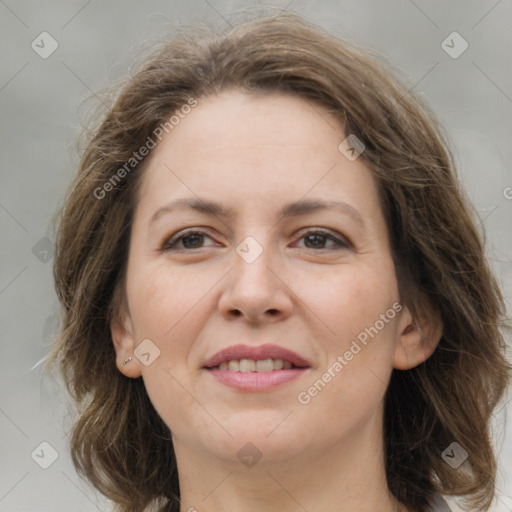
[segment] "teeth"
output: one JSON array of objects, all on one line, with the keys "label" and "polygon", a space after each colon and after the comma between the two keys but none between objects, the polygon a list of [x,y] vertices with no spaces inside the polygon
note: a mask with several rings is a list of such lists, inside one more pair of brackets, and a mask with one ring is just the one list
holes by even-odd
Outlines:
[{"label": "teeth", "polygon": [[256,360],[246,359],[225,361],[219,364],[216,369],[233,371],[238,372],[267,372],[284,369],[291,369],[293,366],[291,362],[280,359],[272,359],[268,359]]},{"label": "teeth", "polygon": [[241,359],[240,362],[239,366],[240,372],[252,372],[256,370],[256,364],[254,360],[245,359]]},{"label": "teeth", "polygon": [[266,372],[273,371],[273,360],[271,359],[266,359],[264,360],[257,360],[255,364],[256,370],[258,372]]},{"label": "teeth", "polygon": [[232,360],[228,362],[228,369],[231,371],[240,371],[240,361],[236,360]]},{"label": "teeth", "polygon": [[276,359],[274,360],[273,361],[273,370],[279,370],[283,368],[283,360],[281,359]]}]

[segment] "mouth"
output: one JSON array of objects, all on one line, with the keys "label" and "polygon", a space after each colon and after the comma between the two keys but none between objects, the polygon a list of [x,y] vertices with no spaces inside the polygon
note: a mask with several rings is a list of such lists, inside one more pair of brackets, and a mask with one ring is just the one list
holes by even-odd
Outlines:
[{"label": "mouth", "polygon": [[262,373],[267,372],[278,371],[284,369],[295,369],[304,368],[307,366],[296,366],[289,360],[266,358],[268,359],[260,359],[256,360],[243,358],[245,359],[222,361],[219,365],[206,369],[217,370],[225,370],[233,372],[244,372],[242,373],[255,372]]},{"label": "mouth", "polygon": [[297,378],[310,368],[309,362],[294,352],[275,345],[262,345],[255,347],[244,345],[236,345],[220,351],[208,360],[203,367],[219,382],[230,387],[245,391],[262,391],[269,390]]}]

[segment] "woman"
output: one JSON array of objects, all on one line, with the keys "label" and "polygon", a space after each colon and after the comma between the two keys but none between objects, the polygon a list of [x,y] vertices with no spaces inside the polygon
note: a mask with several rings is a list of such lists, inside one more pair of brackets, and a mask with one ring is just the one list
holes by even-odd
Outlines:
[{"label": "woman", "polygon": [[473,510],[488,510],[494,494],[496,463],[488,432],[491,415],[508,384],[509,366],[504,356],[504,305],[467,202],[457,182],[455,165],[441,128],[430,111],[367,50],[323,32],[296,15],[284,14],[239,24],[223,35],[189,27],[162,45],[127,82],[86,148],[60,220],[55,268],[56,290],[65,310],[62,331],[49,362],[59,359],[65,382],[81,409],[72,434],[71,452],[76,469],[123,511],[397,511],[449,511],[441,493],[466,497]]}]

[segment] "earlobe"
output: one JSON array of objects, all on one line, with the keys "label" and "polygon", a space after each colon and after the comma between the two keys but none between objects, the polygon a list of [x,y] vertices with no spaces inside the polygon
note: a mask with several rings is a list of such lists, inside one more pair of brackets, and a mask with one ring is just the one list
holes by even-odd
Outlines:
[{"label": "earlobe", "polygon": [[122,311],[113,318],[110,324],[110,328],[112,340],[116,353],[116,365],[119,371],[126,376],[132,378],[136,378],[141,376],[141,370],[140,361],[134,355],[135,345],[133,333],[133,329],[129,315],[126,312]]},{"label": "earlobe", "polygon": [[402,370],[407,370],[415,367],[427,360],[433,353],[437,347],[442,336],[443,328],[443,324],[439,314],[432,309],[423,312],[418,319],[414,319],[407,307],[405,307],[399,322],[399,338],[395,350],[393,362],[393,367]]}]

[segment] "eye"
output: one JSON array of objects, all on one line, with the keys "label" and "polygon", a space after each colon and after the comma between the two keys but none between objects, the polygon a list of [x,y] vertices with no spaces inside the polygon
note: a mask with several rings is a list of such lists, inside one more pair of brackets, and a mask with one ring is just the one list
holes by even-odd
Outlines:
[{"label": "eye", "polygon": [[[332,249],[336,250],[338,248],[350,248],[350,243],[345,240],[341,240],[333,235],[329,232],[321,230],[315,229],[307,232],[303,234],[299,240],[305,239],[306,244],[306,248],[317,249],[331,250]],[[326,241],[330,241],[335,245],[330,247],[324,247]],[[308,248],[307,244],[311,245]]]},{"label": "eye", "polygon": [[[162,251],[181,250],[191,250],[201,248],[201,244],[205,237],[210,238],[207,234],[201,231],[191,229],[189,230],[182,231],[174,235],[165,242],[162,248]],[[183,247],[177,247],[179,243],[183,243]]]},{"label": "eye", "polygon": [[[166,240],[161,250],[164,251],[189,251],[202,248],[202,244],[205,238],[212,238],[204,232],[196,229],[190,229],[177,233]],[[305,239],[307,249],[333,250],[347,248],[352,245],[346,240],[341,240],[327,231],[316,229],[308,231],[301,236],[299,240]],[[331,241],[334,246],[328,247],[324,247],[327,241]],[[178,244],[182,244],[181,248]]]}]

